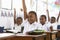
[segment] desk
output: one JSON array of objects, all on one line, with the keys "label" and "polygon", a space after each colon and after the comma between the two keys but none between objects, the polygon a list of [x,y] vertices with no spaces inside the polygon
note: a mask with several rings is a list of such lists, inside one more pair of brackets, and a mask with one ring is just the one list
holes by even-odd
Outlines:
[{"label": "desk", "polygon": [[54,31],[50,32],[46,32],[47,36],[46,35],[46,40],[54,40],[56,37],[57,31]]},{"label": "desk", "polygon": [[47,40],[45,39],[46,35],[47,34],[37,35],[26,35],[20,34],[16,34],[17,39],[19,36],[20,40],[22,37],[22,40]]},{"label": "desk", "polygon": [[7,33],[2,33],[4,34],[1,33],[0,35],[3,35],[1,36],[0,37],[0,40],[45,40],[46,34],[38,35],[27,35],[19,33],[17,34],[9,33],[11,34]]},{"label": "desk", "polygon": [[0,40],[6,40],[11,38],[15,36],[15,34],[11,33],[0,33]]},{"label": "desk", "polygon": [[59,39],[60,37],[60,29],[54,31],[58,31],[57,36]]}]

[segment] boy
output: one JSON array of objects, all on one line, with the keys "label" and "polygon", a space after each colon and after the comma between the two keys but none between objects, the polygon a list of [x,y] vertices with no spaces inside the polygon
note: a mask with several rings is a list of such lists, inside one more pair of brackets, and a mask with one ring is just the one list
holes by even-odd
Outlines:
[{"label": "boy", "polygon": [[21,32],[23,25],[23,19],[21,17],[17,17],[17,20],[16,17],[16,9],[14,9],[14,18],[15,22],[14,20],[15,25],[14,29],[16,30],[20,30],[18,31]]},{"label": "boy", "polygon": [[55,17],[51,17],[51,20],[49,16],[49,11],[47,9],[48,21],[49,22],[50,22],[53,29],[53,30],[57,30],[58,21],[60,16],[60,11],[57,19],[57,21]]},{"label": "boy", "polygon": [[27,32],[35,30],[37,27],[37,16],[36,12],[32,11],[30,11],[27,15],[27,9],[25,5],[25,0],[22,0],[24,13],[24,18],[25,22],[24,26],[24,30],[23,34],[26,34]]},{"label": "boy", "polygon": [[40,20],[40,24],[39,22],[38,28],[39,30],[43,30],[47,32],[49,31],[53,31],[52,30],[51,26],[49,22],[45,22],[48,20],[46,20],[46,16],[45,15],[41,15]]}]

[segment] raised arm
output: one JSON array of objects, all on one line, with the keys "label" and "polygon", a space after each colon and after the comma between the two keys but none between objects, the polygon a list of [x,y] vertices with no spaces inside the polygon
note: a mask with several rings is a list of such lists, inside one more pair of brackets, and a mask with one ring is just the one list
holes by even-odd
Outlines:
[{"label": "raised arm", "polygon": [[24,20],[27,19],[27,9],[25,4],[25,0],[22,0],[23,7],[24,15]]},{"label": "raised arm", "polygon": [[48,20],[50,22],[49,11],[47,9]]},{"label": "raised arm", "polygon": [[14,24],[16,24],[16,9],[14,7]]},{"label": "raised arm", "polygon": [[58,18],[57,19],[57,23],[58,21],[60,16],[60,12],[59,10]]}]

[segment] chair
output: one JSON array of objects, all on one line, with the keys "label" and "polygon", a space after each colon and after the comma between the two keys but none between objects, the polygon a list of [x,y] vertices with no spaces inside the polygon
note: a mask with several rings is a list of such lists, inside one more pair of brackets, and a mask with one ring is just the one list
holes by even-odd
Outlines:
[{"label": "chair", "polygon": [[4,27],[0,27],[0,33],[3,33]]},{"label": "chair", "polygon": [[60,29],[60,25],[59,26],[58,24],[57,29]]}]

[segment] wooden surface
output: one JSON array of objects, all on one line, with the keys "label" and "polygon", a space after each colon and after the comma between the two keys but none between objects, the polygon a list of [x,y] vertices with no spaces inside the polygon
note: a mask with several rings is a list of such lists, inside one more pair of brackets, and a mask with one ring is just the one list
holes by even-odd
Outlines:
[{"label": "wooden surface", "polygon": [[17,39],[24,40],[45,40],[45,38],[46,34],[36,35],[29,35],[17,34],[16,37]]},{"label": "wooden surface", "polygon": [[[13,36],[14,35],[3,37],[1,37],[0,40],[45,40],[45,35],[24,35],[20,34],[16,34]],[[8,33],[7,34],[8,36]]]},{"label": "wooden surface", "polygon": [[46,35],[46,40],[54,40],[56,37],[57,31],[54,31],[50,32],[46,32],[47,36]]},{"label": "wooden surface", "polygon": [[[39,35],[29,35],[18,33],[19,34],[15,34],[9,35],[11,34],[7,33],[8,36],[3,36],[1,37],[2,32],[0,35],[0,40],[46,40],[44,39],[49,40],[51,40],[52,38],[52,40],[56,38],[56,33],[58,32],[46,32],[45,34]],[[46,39],[45,37],[46,35]],[[4,33],[4,35],[5,35],[5,34]]]},{"label": "wooden surface", "polygon": [[58,37],[60,38],[60,31],[58,31],[57,36]]},{"label": "wooden surface", "polygon": [[60,38],[60,29],[54,31],[59,31],[57,33],[57,37]]}]

